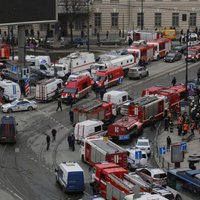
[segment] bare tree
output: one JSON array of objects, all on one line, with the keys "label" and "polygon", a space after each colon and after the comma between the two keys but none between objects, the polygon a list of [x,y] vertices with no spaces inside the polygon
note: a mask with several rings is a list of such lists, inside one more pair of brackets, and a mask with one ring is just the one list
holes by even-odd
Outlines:
[{"label": "bare tree", "polygon": [[66,15],[66,19],[69,25],[71,41],[72,44],[73,40],[73,34],[74,22],[81,17],[82,20],[83,18],[87,19],[88,15],[89,15],[88,10],[87,4],[88,0],[62,0],[63,5],[65,9],[64,10],[64,11]]}]

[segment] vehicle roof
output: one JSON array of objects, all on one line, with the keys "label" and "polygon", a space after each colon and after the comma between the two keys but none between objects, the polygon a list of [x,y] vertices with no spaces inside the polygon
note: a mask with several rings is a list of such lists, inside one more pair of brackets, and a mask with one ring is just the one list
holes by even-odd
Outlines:
[{"label": "vehicle roof", "polygon": [[4,79],[2,80],[0,80],[0,85],[4,86],[8,86],[9,84],[9,86],[13,85],[17,85],[18,84],[10,80]]},{"label": "vehicle roof", "polygon": [[117,95],[125,95],[129,94],[125,91],[112,90],[107,92],[103,95],[119,96]]},{"label": "vehicle roof", "polygon": [[[133,147],[125,149],[132,154],[136,153],[134,152],[137,151],[138,151],[138,150],[139,149],[137,149]],[[144,154],[147,154],[146,151],[143,150],[139,150],[139,151],[141,151],[143,155]]]},{"label": "vehicle roof", "polygon": [[95,73],[98,75],[104,75],[105,73],[109,73],[109,72],[121,70],[122,71],[123,70],[122,67],[114,66],[112,68],[108,68],[100,70],[99,70]]},{"label": "vehicle roof", "polygon": [[157,168],[145,168],[148,170],[153,174],[156,174],[165,173],[163,169]]},{"label": "vehicle roof", "polygon": [[92,120],[86,120],[78,123],[79,125],[83,125],[88,126],[100,124],[99,125],[105,124],[101,121],[99,120],[94,120],[96,119]]},{"label": "vehicle roof", "polygon": [[60,169],[62,169],[69,172],[79,171],[83,171],[83,170],[78,163],[74,162],[62,162],[62,164],[61,162],[59,166],[62,168]]},{"label": "vehicle roof", "polygon": [[145,138],[138,138],[137,141],[144,141],[149,142],[149,139]]},{"label": "vehicle roof", "polygon": [[135,117],[131,116],[125,116],[116,121],[111,125],[114,125],[124,127],[128,129],[130,129],[134,126],[135,126],[138,121]]}]

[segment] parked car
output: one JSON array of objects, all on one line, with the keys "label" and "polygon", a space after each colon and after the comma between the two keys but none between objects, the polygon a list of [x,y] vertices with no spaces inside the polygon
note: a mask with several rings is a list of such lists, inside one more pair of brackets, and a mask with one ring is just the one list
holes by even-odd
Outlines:
[{"label": "parked car", "polygon": [[144,150],[149,156],[151,154],[151,150],[150,143],[149,139],[147,139],[143,137],[142,138],[138,138],[136,143],[135,148],[137,149]]},{"label": "parked car", "polygon": [[183,54],[184,54],[185,51],[187,47],[185,46],[187,45],[177,45],[179,46],[174,46],[173,49],[174,50],[179,52]]},{"label": "parked car", "polygon": [[88,44],[88,40],[84,38],[76,38],[73,40],[73,44],[78,45],[84,45]]},{"label": "parked car", "polygon": [[159,168],[137,168],[135,172],[144,180],[149,183],[152,184],[164,186],[166,186],[166,180],[167,176],[165,172],[163,172],[165,171]]},{"label": "parked car", "polygon": [[147,68],[142,66],[140,67],[139,65],[138,67],[134,67],[129,69],[128,75],[129,79],[134,79],[138,78],[141,79],[141,78],[149,76],[149,72]]},{"label": "parked car", "polygon": [[174,200],[174,196],[173,193],[165,188],[160,186],[155,186],[157,187],[153,187],[152,190],[151,194],[159,194],[169,200]]},{"label": "parked car", "polygon": [[32,111],[33,109],[37,109],[37,105],[36,102],[31,100],[31,101],[27,99],[20,99],[18,100],[14,100],[13,102],[5,104],[1,106],[2,112],[13,113],[11,112],[22,111]]},{"label": "parked car", "polygon": [[182,56],[183,55],[179,52],[170,51],[164,58],[164,61],[167,62],[174,62],[180,60],[181,60]]},{"label": "parked car", "polygon": [[114,39],[116,38],[112,39],[114,38],[109,38],[107,39],[102,39],[96,43],[98,44],[96,45],[121,45],[122,43],[123,42],[119,39]]}]

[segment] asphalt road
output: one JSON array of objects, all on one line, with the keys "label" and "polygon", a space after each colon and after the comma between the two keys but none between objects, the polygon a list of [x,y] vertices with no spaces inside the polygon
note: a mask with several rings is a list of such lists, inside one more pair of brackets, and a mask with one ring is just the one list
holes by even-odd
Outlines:
[{"label": "asphalt road", "polygon": [[[50,102],[48,103],[39,103],[37,111],[27,112],[21,112],[12,114],[16,118],[18,125],[18,142],[14,145],[0,145],[0,187],[2,190],[0,200],[9,200],[13,199],[18,200],[57,200],[72,199],[76,200],[82,196],[81,194],[70,195],[64,194],[62,191],[56,184],[54,173],[55,166],[61,162],[66,161],[77,161],[82,166],[85,171],[86,185],[86,192],[90,193],[89,183],[91,178],[88,169],[88,165],[81,162],[80,155],[79,146],[76,144],[76,152],[71,152],[68,148],[66,136],[73,131],[69,121],[68,110],[69,112],[69,107],[63,104],[63,111],[56,112],[57,102]],[[162,85],[169,86],[174,75],[179,83],[185,82],[185,65],[184,60],[174,63],[164,63],[162,60],[158,62],[153,62],[148,66],[151,73],[149,77],[141,80],[131,80],[126,79],[123,84],[109,89],[123,89],[128,91],[133,98],[140,96],[143,89],[155,85]],[[52,128],[57,129],[57,137],[55,142],[51,143],[49,151],[46,151],[46,138],[45,134],[50,134]],[[188,75],[189,79],[195,78],[199,63],[193,63],[189,66]],[[143,135],[151,140],[153,140],[154,135],[149,128],[146,128]],[[83,99],[76,104],[83,104],[93,99],[95,94],[91,93],[88,99]],[[126,148],[134,145],[136,138],[128,145],[121,145]],[[165,72],[155,75],[160,70]],[[151,165],[155,163],[150,160]],[[5,196],[6,195],[11,195],[10,198]],[[173,70],[173,72],[169,72],[169,69]],[[0,113],[0,117],[4,114]]]}]

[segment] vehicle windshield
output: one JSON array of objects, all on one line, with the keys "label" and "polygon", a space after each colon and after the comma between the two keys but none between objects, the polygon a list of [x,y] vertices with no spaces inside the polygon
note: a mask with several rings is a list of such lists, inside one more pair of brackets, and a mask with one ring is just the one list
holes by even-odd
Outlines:
[{"label": "vehicle windshield", "polygon": [[54,67],[58,70],[56,71],[63,71],[64,69],[65,68],[58,66],[56,66]]},{"label": "vehicle windshield", "polygon": [[154,178],[166,178],[166,174],[165,173],[161,173],[160,174],[156,174],[155,173]]},{"label": "vehicle windshield", "polygon": [[10,103],[11,105],[15,105],[20,101],[16,100]]},{"label": "vehicle windshield", "polygon": [[173,53],[168,53],[167,56],[172,57],[176,54]]},{"label": "vehicle windshield", "polygon": [[74,88],[64,88],[64,92],[74,94],[76,93],[76,89]]},{"label": "vehicle windshield", "polygon": [[99,76],[95,75],[94,78],[95,81],[100,81],[98,82],[105,81],[106,80],[106,76]]},{"label": "vehicle windshield", "polygon": [[137,146],[149,146],[149,143],[146,141],[138,141],[137,144]]},{"label": "vehicle windshield", "polygon": [[195,54],[197,54],[197,51],[195,50],[188,50],[188,55]]}]

